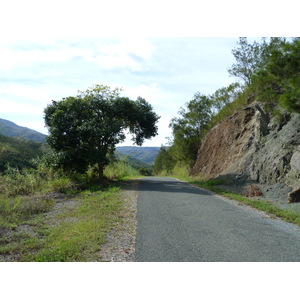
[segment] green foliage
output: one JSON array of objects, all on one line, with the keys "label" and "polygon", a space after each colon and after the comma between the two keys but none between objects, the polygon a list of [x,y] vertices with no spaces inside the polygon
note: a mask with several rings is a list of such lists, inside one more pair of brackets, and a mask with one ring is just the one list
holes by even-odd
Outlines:
[{"label": "green foliage", "polygon": [[45,192],[61,192],[72,187],[73,185],[72,180],[59,172],[56,172],[42,163],[35,169],[25,169],[21,170],[8,166],[6,171],[0,177],[0,184],[1,188],[0,195],[2,194],[8,197],[12,197],[20,195],[31,195],[43,190]]},{"label": "green foliage", "polygon": [[274,57],[274,53],[281,47],[285,44],[285,39],[277,37],[271,38],[269,42],[267,42],[266,38],[262,38],[261,44],[255,41],[254,40],[253,44],[249,44],[246,37],[239,38],[238,47],[233,49],[232,52],[237,62],[228,70],[229,74],[242,80],[248,88],[253,83],[253,79],[257,73],[265,69],[270,60]]},{"label": "green foliage", "polygon": [[202,140],[212,127],[246,106],[255,101],[264,102],[265,107],[271,115],[277,116],[278,120],[285,116],[285,112],[278,113],[278,103],[287,111],[300,113],[300,38],[295,38],[288,42],[285,38],[276,37],[267,39],[263,38],[261,43],[256,42],[249,44],[246,38],[239,38],[238,47],[232,50],[236,63],[228,70],[230,74],[243,80],[244,85],[234,83],[226,87],[218,89],[211,95],[203,95],[198,92],[190,102],[186,104],[186,108],[180,108],[179,113],[180,117],[173,118],[170,124],[173,136],[171,146],[167,149],[162,149],[156,159],[154,171],[158,174],[173,174],[176,166],[189,166],[193,164],[196,158],[197,152]]},{"label": "green foliage", "polygon": [[[117,187],[110,187],[103,191],[95,192],[90,191],[82,193],[74,200],[79,203],[74,208],[64,212],[61,216],[61,222],[50,231],[43,243],[43,248],[39,251],[26,257],[25,260],[33,261],[56,262],[93,261],[98,260],[97,253],[102,245],[106,240],[106,234],[112,227],[115,222],[120,221],[117,213],[121,209],[123,204],[119,193],[120,189]],[[72,222],[66,220],[73,220]]]},{"label": "green foliage", "polygon": [[300,113],[300,78],[296,78],[298,79],[290,80],[285,84],[285,88],[286,92],[279,97],[280,105],[286,109],[291,112],[295,112]]},{"label": "green foliage", "polygon": [[108,155],[113,153],[115,149],[115,145],[125,140],[125,129],[129,130],[133,137],[133,141],[138,145],[142,145],[145,139],[151,138],[157,134],[156,122],[160,118],[154,113],[150,104],[140,97],[135,101],[119,96],[119,89],[112,90],[109,86],[97,85],[94,87],[82,92],[76,97],[68,97],[59,102],[55,101],[45,109],[45,122],[50,134],[47,140],[56,153],[56,162],[66,170],[73,172],[85,172],[89,166],[98,165],[99,177],[102,177],[104,166],[108,164]]},{"label": "green foliage", "polygon": [[122,179],[131,177],[138,177],[140,174],[140,172],[136,169],[127,164],[126,162],[118,161],[119,162],[114,162],[105,167],[104,174],[106,178],[113,180],[118,179]]},{"label": "green foliage", "polygon": [[287,110],[293,112],[300,112],[300,91],[299,87],[300,81],[300,39],[296,38],[289,42],[282,38],[271,38],[269,43],[264,42],[260,47],[262,49],[261,54],[261,62],[263,63],[258,64],[255,70],[250,77],[251,81],[245,91],[249,96],[258,101],[277,104],[278,103]]},{"label": "green foliage", "polygon": [[14,138],[0,135],[0,172],[4,172],[8,163],[12,167],[21,169],[23,168],[34,167],[33,159],[40,157],[46,152],[46,146],[40,143],[35,142],[31,141],[25,141],[18,140]]},{"label": "green foliage", "polygon": [[[117,158],[120,162],[124,163],[128,166],[138,171],[139,174],[140,172],[140,175],[151,176],[153,173],[153,166],[143,162],[135,158],[130,155],[126,155],[121,153],[121,152],[116,151],[115,154]],[[134,147],[127,147],[130,148],[136,148]]]},{"label": "green foliage", "polygon": [[113,227],[116,223],[121,224],[120,211],[124,206],[122,197],[119,192],[120,188],[115,186],[103,187],[98,184],[96,189],[87,190],[72,197],[72,205],[60,209],[58,214],[55,210],[51,215],[51,218],[45,218],[44,213],[50,211],[53,207],[55,203],[54,199],[45,196],[27,197],[16,197],[12,198],[0,197],[0,253],[3,257],[12,255],[13,261],[99,261],[99,256],[98,252],[101,246],[106,240],[106,235]]},{"label": "green foliage", "polygon": [[263,47],[256,42],[252,44],[248,44],[247,38],[241,37],[238,43],[238,47],[232,50],[232,53],[236,59],[236,63],[232,65],[232,66],[228,71],[230,75],[237,77],[243,80],[248,87],[251,83],[252,77],[256,71],[260,68],[263,62]]},{"label": "green foliage", "polygon": [[170,173],[173,168],[175,164],[175,161],[173,157],[170,153],[169,149],[165,148],[167,147],[162,146],[159,151],[157,156],[155,160],[154,167],[154,173],[157,174],[161,174],[161,176],[163,171],[164,173],[164,175],[166,175],[165,172]]},{"label": "green foliage", "polygon": [[186,109],[181,107],[179,111],[180,117],[176,117],[171,120],[169,127],[172,128],[173,140],[173,144],[171,152],[175,155],[174,159],[177,161],[184,162],[190,164],[195,160],[200,141],[203,135],[204,130],[206,129],[210,119],[213,114],[212,107],[212,102],[210,98],[198,92],[194,95],[193,99],[186,104]]}]

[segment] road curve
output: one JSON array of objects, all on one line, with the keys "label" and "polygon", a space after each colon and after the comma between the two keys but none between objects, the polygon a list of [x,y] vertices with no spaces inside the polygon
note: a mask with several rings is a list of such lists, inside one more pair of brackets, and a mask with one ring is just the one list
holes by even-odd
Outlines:
[{"label": "road curve", "polygon": [[135,261],[140,262],[193,262],[218,261],[226,262],[230,261],[245,262],[271,261],[275,262],[284,261],[300,261],[300,228],[296,226],[282,221],[269,218],[266,214],[247,207],[238,205],[233,201],[214,195],[209,192],[172,178],[146,177],[140,181],[137,208],[137,228]]}]

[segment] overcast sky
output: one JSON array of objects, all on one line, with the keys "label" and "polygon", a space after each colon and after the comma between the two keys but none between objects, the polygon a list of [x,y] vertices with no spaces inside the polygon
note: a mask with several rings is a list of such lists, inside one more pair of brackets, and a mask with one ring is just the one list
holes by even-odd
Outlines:
[{"label": "overcast sky", "polygon": [[[237,79],[230,77],[227,70],[235,61],[231,53],[240,35],[247,36],[247,27],[242,32],[238,26],[230,21],[231,12],[216,25],[211,17],[212,13],[218,17],[221,12],[214,7],[215,0],[205,6],[198,4],[198,9],[188,6],[195,1],[186,1],[184,10],[177,2],[164,1],[158,6],[156,1],[111,1],[104,5],[99,1],[18,1],[11,0],[3,4],[1,24],[0,57],[0,102],[1,106],[0,117],[47,134],[43,119],[43,109],[54,100],[58,100],[68,96],[76,96],[78,90],[83,90],[96,84],[101,84],[124,88],[123,95],[135,100],[139,96],[146,99],[160,116],[158,136],[145,142],[143,146],[159,146],[167,142],[166,137],[172,136],[168,126],[172,117],[176,116],[179,108],[191,99],[197,91],[208,95],[217,89],[228,85]],[[252,36],[266,36],[264,31],[252,30]],[[123,145],[131,145],[130,138]],[[225,37],[227,29],[230,37]],[[182,30],[189,24],[187,31]],[[220,9],[224,8],[220,0]]]}]

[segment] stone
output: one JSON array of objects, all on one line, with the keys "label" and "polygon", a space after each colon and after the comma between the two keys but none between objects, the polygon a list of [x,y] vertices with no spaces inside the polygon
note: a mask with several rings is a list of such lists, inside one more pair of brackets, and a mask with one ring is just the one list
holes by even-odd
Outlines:
[{"label": "stone", "polygon": [[288,194],[288,202],[291,203],[295,203],[300,202],[300,188],[298,188],[294,190]]},{"label": "stone", "polygon": [[297,171],[300,172],[300,152],[296,151],[298,152],[296,152],[292,155],[291,162],[291,167]]},{"label": "stone", "polygon": [[245,189],[244,194],[247,197],[257,197],[262,195],[263,194],[261,190],[256,186],[252,184],[248,184],[250,185],[247,185]]}]

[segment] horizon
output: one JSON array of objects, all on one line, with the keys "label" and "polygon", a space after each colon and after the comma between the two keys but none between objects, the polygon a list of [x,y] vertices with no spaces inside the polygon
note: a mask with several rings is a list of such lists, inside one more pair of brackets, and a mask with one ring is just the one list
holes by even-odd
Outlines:
[{"label": "horizon", "polygon": [[[144,146],[165,145],[172,134],[169,124],[172,118],[176,117],[180,108],[190,101],[197,92],[208,95],[238,80],[229,76],[227,70],[236,61],[231,52],[236,46],[239,36],[246,36],[250,42],[260,40],[262,36],[297,36],[297,19],[290,16],[296,12],[290,12],[284,24],[277,22],[276,11],[282,17],[285,8],[275,7],[271,17],[263,12],[268,6],[261,6],[258,12],[254,6],[248,8],[248,13],[263,17],[260,24],[257,17],[255,25],[245,21],[245,12],[238,13],[235,2],[219,2],[218,7],[223,9],[217,14],[214,1],[201,5],[202,17],[199,19],[198,10],[193,8],[193,1],[188,0],[189,5],[182,7],[177,3],[151,2],[151,6],[147,6],[147,15],[131,11],[128,5],[120,1],[117,7],[124,9],[118,16],[118,20],[122,26],[110,18],[110,12],[115,18],[116,6],[112,3],[101,3],[101,8],[108,12],[99,20],[97,10],[89,10],[97,2],[88,0],[82,4],[72,2],[72,6],[57,0],[50,1],[46,11],[34,0],[25,3],[20,0],[18,14],[12,1],[5,2],[4,7],[6,13],[0,21],[2,28],[6,28],[0,42],[0,96],[1,110],[0,117],[44,134],[48,134],[43,122],[43,110],[54,100],[58,101],[66,97],[77,95],[78,90],[84,90],[96,84],[103,84],[115,88],[123,88],[122,95],[134,100],[139,96],[151,104],[154,110],[161,118],[158,123],[159,134],[155,137],[145,141]],[[125,145],[132,145],[130,138],[126,138]],[[54,23],[52,16],[61,16]],[[158,16],[153,23],[152,15]],[[172,15],[168,12],[172,6]],[[214,13],[215,20],[210,12]]]},{"label": "horizon", "polygon": [[[0,99],[3,105],[0,117],[12,121],[20,126],[29,128],[44,134],[48,134],[44,124],[43,115],[44,108],[54,100],[58,101],[69,96],[75,96],[79,90],[84,90],[95,84],[102,84],[110,86],[123,88],[121,95],[134,100],[140,96],[150,103],[157,114],[161,117],[157,125],[159,130],[158,135],[144,142],[144,146],[165,145],[172,133],[169,127],[172,118],[176,117],[179,109],[192,99],[195,93],[212,94],[218,89],[237,81],[228,75],[227,69],[234,63],[234,58],[231,52],[236,45],[238,38],[189,37],[155,38],[143,38],[68,38],[63,41],[55,40],[50,45],[35,40],[23,42],[15,41],[6,44],[6,59],[1,68],[9,75],[0,92]],[[127,145],[134,145],[129,137],[123,142]]]}]

